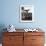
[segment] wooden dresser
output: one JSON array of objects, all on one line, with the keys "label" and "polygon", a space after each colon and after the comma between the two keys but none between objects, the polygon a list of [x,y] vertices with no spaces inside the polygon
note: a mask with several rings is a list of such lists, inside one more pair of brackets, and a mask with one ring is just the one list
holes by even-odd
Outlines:
[{"label": "wooden dresser", "polygon": [[45,34],[44,32],[3,32],[3,40],[2,45],[5,46],[44,46],[44,40],[45,42],[44,38],[45,39],[44,35],[45,37],[44,33]]}]

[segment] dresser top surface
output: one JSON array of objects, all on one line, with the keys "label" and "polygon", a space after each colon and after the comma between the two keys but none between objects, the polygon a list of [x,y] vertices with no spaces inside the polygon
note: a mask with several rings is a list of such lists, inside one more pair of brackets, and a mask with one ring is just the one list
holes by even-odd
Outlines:
[{"label": "dresser top surface", "polygon": [[[17,30],[14,32],[13,30],[13,32],[9,32],[11,33],[19,32],[23,32],[28,33],[26,32],[32,33],[36,33],[43,32],[43,33],[45,32],[40,30],[38,31],[27,31],[27,32],[23,29],[15,29]],[[8,34],[8,31],[6,31],[7,32]]]}]

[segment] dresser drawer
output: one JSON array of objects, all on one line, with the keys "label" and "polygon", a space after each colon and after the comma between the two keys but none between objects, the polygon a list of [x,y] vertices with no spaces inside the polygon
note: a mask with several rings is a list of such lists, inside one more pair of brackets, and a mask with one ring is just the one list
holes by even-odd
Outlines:
[{"label": "dresser drawer", "polygon": [[9,44],[11,43],[5,44],[7,43],[4,44],[3,42],[2,46],[23,46],[23,45],[22,41],[21,43],[15,43]]},{"label": "dresser drawer", "polygon": [[32,44],[32,46],[44,46],[44,44]]},{"label": "dresser drawer", "polygon": [[4,32],[3,35],[8,36],[23,36],[23,32]]},{"label": "dresser drawer", "polygon": [[32,36],[30,35],[35,36],[44,36],[46,34],[43,32],[26,32],[25,31],[24,36]]},{"label": "dresser drawer", "polygon": [[23,36],[4,36],[3,39],[3,43],[7,43],[5,44],[17,42],[19,41],[19,42],[23,41]]},{"label": "dresser drawer", "polygon": [[44,42],[44,36],[32,36],[32,43],[35,44],[43,44]]}]

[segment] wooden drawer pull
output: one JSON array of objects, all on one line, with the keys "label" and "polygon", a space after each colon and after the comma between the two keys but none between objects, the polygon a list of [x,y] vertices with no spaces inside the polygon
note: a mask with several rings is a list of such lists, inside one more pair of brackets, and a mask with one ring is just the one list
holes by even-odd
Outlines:
[{"label": "wooden drawer pull", "polygon": [[9,40],[12,40],[10,37]]},{"label": "wooden drawer pull", "polygon": [[37,39],[33,39],[31,40],[35,40]]}]

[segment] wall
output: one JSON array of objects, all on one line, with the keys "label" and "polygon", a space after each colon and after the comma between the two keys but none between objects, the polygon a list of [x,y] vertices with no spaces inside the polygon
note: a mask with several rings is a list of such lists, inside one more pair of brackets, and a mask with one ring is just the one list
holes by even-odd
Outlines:
[{"label": "wall", "polygon": [[[0,26],[2,24],[6,26],[10,24],[12,24],[17,28],[27,28],[31,27],[29,28],[34,27],[38,27],[39,25],[46,28],[46,21],[45,23],[46,17],[46,12],[45,14],[46,10],[46,5],[45,7],[46,1],[44,0],[1,0],[1,9],[0,22]],[[34,13],[35,21],[30,23],[21,23],[19,19],[20,19],[19,16],[19,12],[20,8],[19,10],[20,6],[20,5],[24,4],[22,5],[26,4],[24,5],[32,5],[30,4],[34,5]]]},{"label": "wall", "polygon": [[[46,5],[45,7],[46,1],[44,0],[1,0],[1,9],[0,22],[0,26],[2,24],[6,26],[10,24],[12,24],[17,28],[27,28],[31,27],[29,28],[34,27],[38,27],[39,25],[46,28],[46,21],[45,23],[46,17],[46,12],[45,14],[46,10]],[[20,19],[19,16],[19,12],[20,8],[19,10],[20,5],[22,5],[23,4],[28,5],[32,5],[30,4],[34,5],[34,13],[35,21],[30,23],[21,23],[19,19]]]}]

